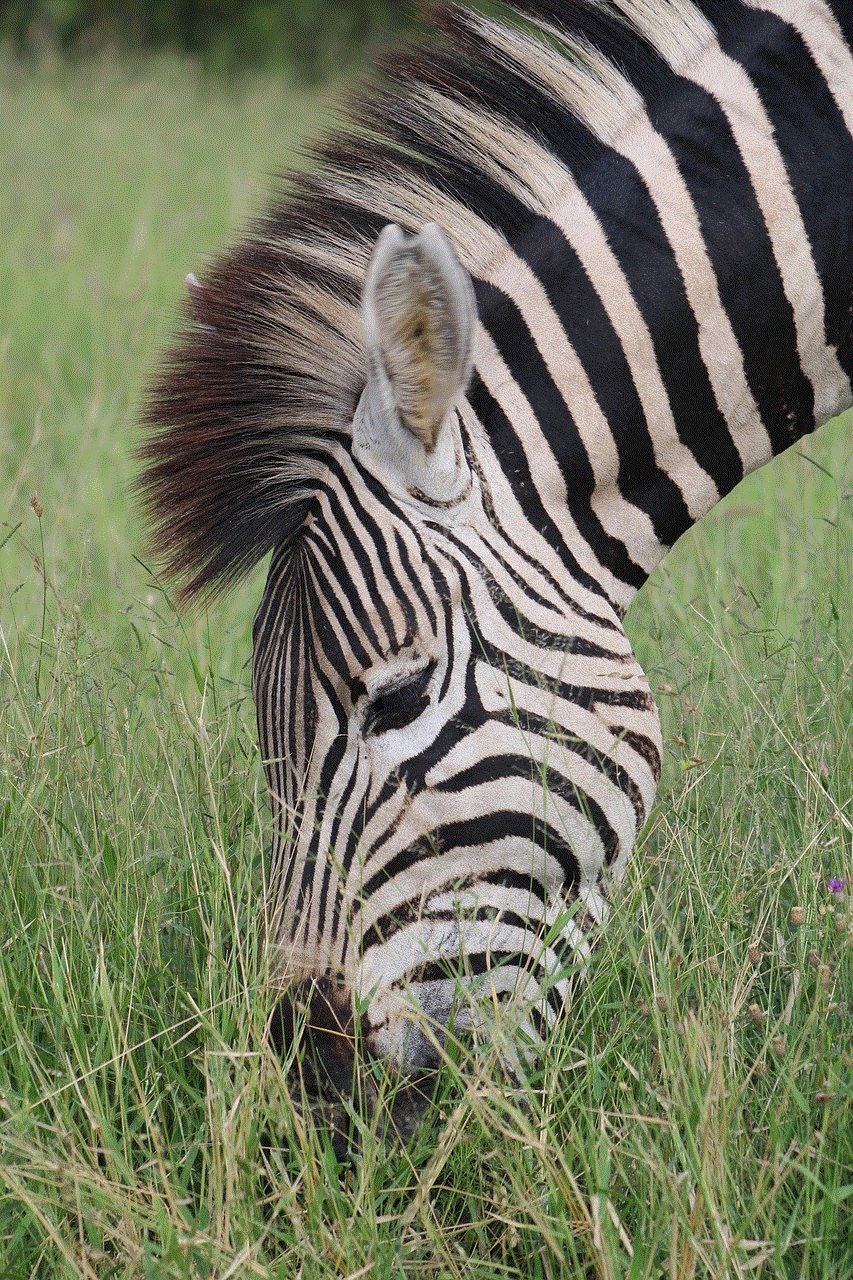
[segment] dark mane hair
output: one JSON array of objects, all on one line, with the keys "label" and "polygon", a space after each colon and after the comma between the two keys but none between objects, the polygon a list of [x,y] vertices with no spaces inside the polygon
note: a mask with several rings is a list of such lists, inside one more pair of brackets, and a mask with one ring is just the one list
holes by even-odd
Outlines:
[{"label": "dark mane hair", "polygon": [[330,451],[348,445],[352,416],[365,380],[358,311],[361,286],[375,238],[389,220],[413,230],[434,219],[451,235],[462,263],[475,278],[488,279],[490,262],[503,244],[514,243],[548,208],[548,201],[592,163],[642,107],[653,114],[676,73],[741,6],[731,0],[646,0],[523,0],[509,12],[514,25],[504,25],[452,4],[433,13],[435,35],[409,41],[384,61],[352,101],[345,124],[308,153],[308,165],[233,248],[218,258],[191,288],[186,323],[147,399],[140,489],[156,556],[180,583],[183,599],[227,586],[274,547],[294,540],[303,520],[313,483]]}]

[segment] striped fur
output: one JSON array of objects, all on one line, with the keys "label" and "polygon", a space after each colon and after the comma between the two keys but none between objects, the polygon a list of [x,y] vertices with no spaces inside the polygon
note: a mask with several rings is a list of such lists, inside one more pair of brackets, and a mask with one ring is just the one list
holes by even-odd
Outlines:
[{"label": "striped fur", "polygon": [[[325,1006],[358,1004],[366,1049],[416,1071],[433,1059],[443,1025],[477,1025],[491,998],[516,1004],[518,1024],[538,1030],[561,1012],[591,925],[606,918],[606,875],[620,875],[651,805],[661,765],[658,713],[620,622],[634,593],[675,540],[747,473],[850,404],[853,367],[853,5],[849,1],[525,0],[516,26],[450,6],[437,14],[438,34],[391,57],[353,105],[350,123],[312,152],[307,170],[191,292],[190,321],[151,397],[143,488],[159,549],[189,598],[227,584],[272,550],[267,588],[254,625],[254,694],[275,819],[267,919],[273,982],[322,978]],[[431,221],[442,226],[471,280],[478,313],[471,380],[447,415],[417,433],[428,447],[441,438],[457,485],[424,492],[411,460],[379,469],[359,443],[380,434],[358,312],[375,239],[389,222],[412,234]],[[458,976],[477,999],[459,1005]]]}]

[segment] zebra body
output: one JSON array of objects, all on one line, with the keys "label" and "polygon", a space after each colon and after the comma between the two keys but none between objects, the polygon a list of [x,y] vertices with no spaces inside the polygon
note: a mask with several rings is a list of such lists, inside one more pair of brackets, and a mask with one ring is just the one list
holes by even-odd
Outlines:
[{"label": "zebra body", "polygon": [[[316,150],[312,172],[190,290],[193,320],[152,398],[145,490],[171,570],[185,577],[187,595],[227,582],[272,549],[267,587],[254,626],[254,695],[275,820],[266,924],[272,982],[320,981],[325,1007],[358,1010],[366,1050],[413,1072],[434,1060],[442,1027],[478,1025],[494,1002],[512,1004],[516,1026],[541,1031],[564,1007],[591,929],[606,918],[606,878],[620,876],[654,799],[662,746],[656,706],[621,623],[634,593],[677,538],[745,475],[850,404],[853,367],[853,3],[620,0],[582,3],[524,0],[520,28],[450,7],[442,39],[391,62],[355,107],[355,126]],[[474,998],[459,1004],[459,977]]]}]

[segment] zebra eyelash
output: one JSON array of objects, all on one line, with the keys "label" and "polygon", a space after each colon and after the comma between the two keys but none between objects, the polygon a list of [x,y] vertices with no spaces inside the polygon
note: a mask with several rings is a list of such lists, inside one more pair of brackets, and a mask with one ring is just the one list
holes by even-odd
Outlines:
[{"label": "zebra eyelash", "polygon": [[421,669],[397,678],[393,682],[380,687],[370,697],[365,711],[362,729],[364,736],[375,736],[396,729],[402,728],[411,723],[425,710],[429,703],[429,686],[437,664],[433,658]]}]

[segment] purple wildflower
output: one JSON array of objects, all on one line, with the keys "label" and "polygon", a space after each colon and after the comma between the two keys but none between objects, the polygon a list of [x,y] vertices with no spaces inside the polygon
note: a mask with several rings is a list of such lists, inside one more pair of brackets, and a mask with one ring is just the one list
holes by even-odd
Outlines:
[{"label": "purple wildflower", "polygon": [[845,888],[846,881],[842,878],[832,877],[827,882],[827,886],[830,892],[834,894],[840,894]]}]

